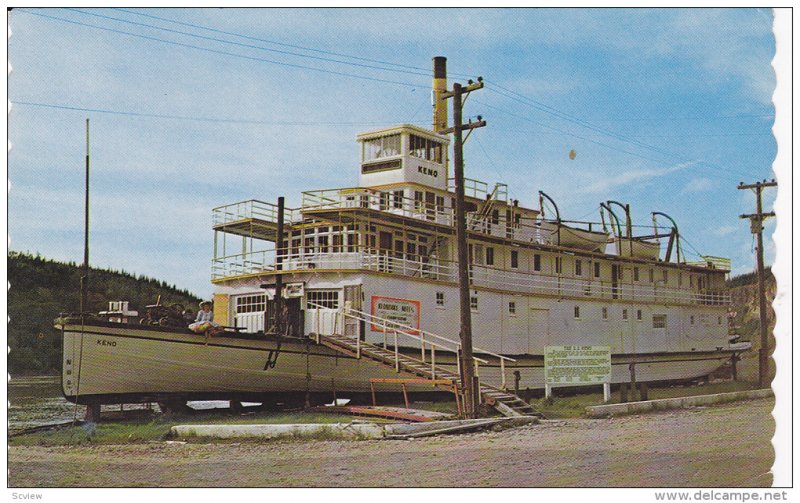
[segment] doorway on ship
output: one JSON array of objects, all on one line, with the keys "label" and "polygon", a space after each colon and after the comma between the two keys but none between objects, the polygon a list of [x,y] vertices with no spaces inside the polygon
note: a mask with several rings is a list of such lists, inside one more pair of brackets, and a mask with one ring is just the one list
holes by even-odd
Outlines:
[{"label": "doorway on ship", "polygon": [[549,326],[549,309],[545,309],[532,307],[529,311],[528,322],[528,329],[527,354],[543,354],[545,345],[551,345]]},{"label": "doorway on ship", "polygon": [[[349,285],[344,287],[344,297],[345,307],[357,311],[362,311],[362,300],[361,285]],[[358,337],[362,340],[365,340],[364,321],[345,316],[344,319],[344,329],[345,335],[353,337]]]}]

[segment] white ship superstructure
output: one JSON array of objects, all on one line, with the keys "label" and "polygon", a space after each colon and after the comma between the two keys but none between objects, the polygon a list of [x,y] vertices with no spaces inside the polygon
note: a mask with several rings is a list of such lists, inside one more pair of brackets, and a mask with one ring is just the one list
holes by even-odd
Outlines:
[{"label": "white ship superstructure", "polygon": [[[426,128],[405,124],[357,135],[361,158],[351,187],[303,191],[299,207],[284,209],[281,223],[279,204],[251,199],[213,209],[214,250],[212,264],[215,321],[230,328],[215,337],[191,333],[187,328],[66,318],[56,321],[64,334],[63,389],[69,399],[83,403],[108,403],[166,398],[296,396],[333,392],[370,392],[372,379],[388,379],[399,373],[456,383],[460,367],[457,361],[460,322],[454,180],[449,177],[449,137]],[[628,205],[605,202],[600,223],[563,220],[551,198],[541,192],[537,209],[508,198],[507,186],[465,179],[469,290],[474,353],[480,368],[481,397],[488,402],[503,401],[520,412],[527,406],[501,389],[543,389],[546,346],[603,346],[611,348],[612,383],[681,380],[707,375],[750,345],[729,343],[726,279],[730,261],[712,256],[691,264],[681,257],[677,227],[653,227],[653,234],[634,236]],[[447,116],[441,106],[434,109],[435,130],[446,130]],[[442,75],[434,75],[435,97],[447,87]],[[397,390],[385,382],[377,385],[379,391]],[[544,215],[546,199],[555,213]],[[622,206],[623,221],[611,208]]]}]

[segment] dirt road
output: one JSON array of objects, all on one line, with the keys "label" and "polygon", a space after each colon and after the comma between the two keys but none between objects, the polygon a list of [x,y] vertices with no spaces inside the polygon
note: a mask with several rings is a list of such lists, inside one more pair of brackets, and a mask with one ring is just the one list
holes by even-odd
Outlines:
[{"label": "dirt road", "polygon": [[12,447],[9,451],[9,486],[15,487],[112,486],[338,487],[393,486],[440,487],[631,487],[705,487],[770,486],[773,451],[770,441],[775,428],[771,415],[774,400],[764,399],[717,406],[611,419],[554,421],[505,431],[404,441],[327,441],[224,444],[163,444],[74,447]]}]

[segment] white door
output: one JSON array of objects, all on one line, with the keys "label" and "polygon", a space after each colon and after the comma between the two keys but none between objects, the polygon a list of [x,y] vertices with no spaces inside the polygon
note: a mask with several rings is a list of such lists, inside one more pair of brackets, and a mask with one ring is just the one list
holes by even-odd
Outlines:
[{"label": "white door", "polygon": [[527,354],[543,354],[544,346],[550,344],[549,323],[549,309],[530,308],[529,313]]}]

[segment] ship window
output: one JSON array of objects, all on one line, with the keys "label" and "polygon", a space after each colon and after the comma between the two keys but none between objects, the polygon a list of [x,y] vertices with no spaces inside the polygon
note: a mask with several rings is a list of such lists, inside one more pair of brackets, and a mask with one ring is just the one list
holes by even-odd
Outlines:
[{"label": "ship window", "polygon": [[362,155],[363,161],[368,161],[376,159],[398,155],[400,154],[400,135],[397,134],[366,140],[362,144]]},{"label": "ship window", "polygon": [[318,238],[319,245],[319,249],[321,253],[328,253],[329,237],[328,235],[320,235]]},{"label": "ship window", "polygon": [[555,270],[556,274],[560,274],[562,269],[562,258],[560,257],[556,257],[555,260]]},{"label": "ship window", "polygon": [[415,210],[420,211],[422,211],[424,207],[424,193],[421,191],[414,191],[414,206]]},{"label": "ship window", "polygon": [[599,278],[600,276],[600,262],[595,262],[594,265],[594,276],[595,278]]},{"label": "ship window", "polygon": [[403,192],[402,190],[397,190],[392,193],[392,204],[393,208],[397,208],[398,209],[402,208]]},{"label": "ship window", "polygon": [[237,298],[236,303],[236,313],[240,314],[258,312],[264,312],[266,308],[265,305],[265,294],[258,294],[256,295],[248,295]]},{"label": "ship window", "polygon": [[486,265],[494,265],[494,248],[492,247],[487,247],[486,252]]},{"label": "ship window", "polygon": [[582,261],[577,259],[576,258],[575,265],[575,275],[578,276],[582,276]]},{"label": "ship window", "polygon": [[441,144],[435,141],[412,134],[410,137],[410,149],[409,154],[415,157],[440,163],[442,162],[442,149]]},{"label": "ship window", "polygon": [[638,321],[641,321],[642,319],[642,310],[637,310],[637,312],[636,316]]},{"label": "ship window", "polygon": [[623,309],[622,312],[622,319],[623,321],[627,321],[628,319],[628,311],[627,309]]},{"label": "ship window", "polygon": [[508,310],[510,315],[515,315],[516,313],[516,307],[515,302],[509,302],[508,306]]},{"label": "ship window", "polygon": [[491,214],[491,223],[496,225],[499,224],[500,219],[499,218],[499,211],[498,209],[494,209]]},{"label": "ship window", "polygon": [[516,250],[512,250],[511,253],[511,268],[518,268],[518,251]]},{"label": "ship window", "polygon": [[327,309],[339,309],[339,290],[307,290],[307,302],[314,305],[309,305],[309,309],[318,309],[322,308]]},{"label": "ship window", "polygon": [[390,194],[387,192],[381,192],[380,195],[380,204],[379,208],[382,212],[383,211],[387,210],[389,206],[389,202]]},{"label": "ship window", "polygon": [[652,283],[654,282],[654,271],[651,267],[651,269],[649,269],[649,282]]},{"label": "ship window", "polygon": [[351,233],[347,235],[347,250],[348,252],[352,252],[356,251],[356,240],[357,236]]},{"label": "ship window", "polygon": [[443,196],[438,196],[437,194],[436,199],[436,211],[440,213],[443,213],[445,209],[444,198]]},{"label": "ship window", "polygon": [[334,234],[333,237],[333,251],[334,253],[338,253],[342,251],[342,235],[338,234]]},{"label": "ship window", "polygon": [[602,319],[604,320],[608,320],[608,309],[607,307],[603,307],[602,310]]},{"label": "ship window", "polygon": [[574,317],[575,319],[579,319],[580,317],[580,307],[578,306],[574,306]]},{"label": "ship window", "polygon": [[666,284],[667,282],[668,284],[668,272],[667,270],[663,270],[662,273],[663,282]]},{"label": "ship window", "polygon": [[638,267],[634,267],[633,270],[633,277],[634,281],[639,281],[639,269]]},{"label": "ship window", "polygon": [[471,296],[470,299],[470,307],[472,311],[477,311],[478,309],[478,297],[476,296]]},{"label": "ship window", "polygon": [[653,328],[666,328],[667,317],[666,314],[656,314],[658,315],[653,315]]},{"label": "ship window", "polygon": [[436,292],[436,305],[439,306],[444,306],[444,302],[445,298],[444,296],[444,292]]},{"label": "ship window", "polygon": [[534,271],[541,271],[541,255],[539,254],[534,254],[533,261]]}]

